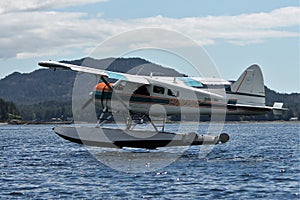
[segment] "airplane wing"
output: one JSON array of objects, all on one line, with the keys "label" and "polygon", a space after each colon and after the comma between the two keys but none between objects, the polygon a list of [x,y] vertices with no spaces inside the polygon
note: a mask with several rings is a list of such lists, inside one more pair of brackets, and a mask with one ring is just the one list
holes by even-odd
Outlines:
[{"label": "airplane wing", "polygon": [[71,70],[79,72],[89,73],[90,74],[94,74],[100,76],[104,76],[115,79],[121,80],[138,83],[143,84],[149,84],[149,81],[145,78],[141,76],[127,74],[116,72],[109,71],[88,67],[70,64],[53,61],[40,61],[38,64],[39,66],[56,69],[62,69]]}]

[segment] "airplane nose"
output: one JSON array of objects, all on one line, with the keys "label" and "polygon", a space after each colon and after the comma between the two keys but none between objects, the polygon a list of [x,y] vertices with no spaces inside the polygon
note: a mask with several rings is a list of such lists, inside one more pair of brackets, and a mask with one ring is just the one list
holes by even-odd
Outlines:
[{"label": "airplane nose", "polygon": [[[93,91],[95,95],[95,99],[101,99],[103,95],[107,92],[110,92],[110,88],[103,82],[99,83],[94,86],[94,91]],[[111,87],[113,83],[109,83],[109,84]]]},{"label": "airplane nose", "polygon": [[[94,90],[97,91],[102,91],[100,92],[106,91],[110,91],[110,89],[104,82],[100,82],[102,83],[97,83],[99,84],[95,85]],[[109,84],[112,85],[112,83]]]},{"label": "airplane nose", "polygon": [[[111,97],[111,89],[103,82],[99,82],[101,83],[96,84],[93,91],[94,96],[95,100],[100,100],[100,105],[103,109],[104,108],[108,106],[106,105],[108,101]],[[112,84],[114,83],[109,83],[110,86],[114,85]]]}]

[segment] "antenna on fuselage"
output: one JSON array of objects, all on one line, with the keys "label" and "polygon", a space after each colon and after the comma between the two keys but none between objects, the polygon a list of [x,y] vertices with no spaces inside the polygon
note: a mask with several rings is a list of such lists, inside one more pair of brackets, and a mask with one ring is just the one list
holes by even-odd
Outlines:
[{"label": "antenna on fuselage", "polygon": [[173,83],[177,83],[176,77],[174,77],[173,82]]}]

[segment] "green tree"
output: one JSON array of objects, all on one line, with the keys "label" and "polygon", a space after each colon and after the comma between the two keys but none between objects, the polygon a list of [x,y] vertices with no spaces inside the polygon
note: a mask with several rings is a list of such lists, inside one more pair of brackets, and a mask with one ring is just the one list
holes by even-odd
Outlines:
[{"label": "green tree", "polygon": [[0,122],[4,122],[9,120],[12,119],[21,119],[19,110],[17,109],[16,105],[12,102],[6,101],[2,99],[0,99]]}]

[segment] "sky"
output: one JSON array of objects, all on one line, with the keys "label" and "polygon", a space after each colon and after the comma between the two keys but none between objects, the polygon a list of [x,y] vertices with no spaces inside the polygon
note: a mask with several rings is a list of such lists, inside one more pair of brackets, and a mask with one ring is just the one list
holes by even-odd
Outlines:
[{"label": "sky", "polygon": [[[252,64],[259,64],[264,74],[265,85],[276,91],[285,93],[300,92],[300,54],[299,50],[300,40],[300,9],[298,0],[286,0],[282,1],[266,0],[162,0],[43,0],[0,0],[0,79],[14,72],[29,73],[39,68],[37,62],[43,60],[73,60],[88,56],[98,48],[103,47],[103,43],[111,42],[121,34],[145,28],[155,28],[175,32],[193,41],[204,49],[217,67],[222,77],[229,80],[236,80],[245,69]],[[185,64],[175,59],[166,59],[154,54],[148,56],[145,52],[139,53],[149,60],[170,67]],[[131,45],[131,51],[143,47],[155,47],[155,43],[147,42],[142,44]],[[170,38],[164,45],[170,48],[170,52],[179,41],[174,41]],[[102,48],[104,53],[98,56],[103,58],[109,56],[107,48]],[[122,55],[133,55],[125,51]],[[129,38],[128,42],[137,42]],[[143,37],[142,33],[137,37]],[[185,45],[182,41],[180,45]]]}]

